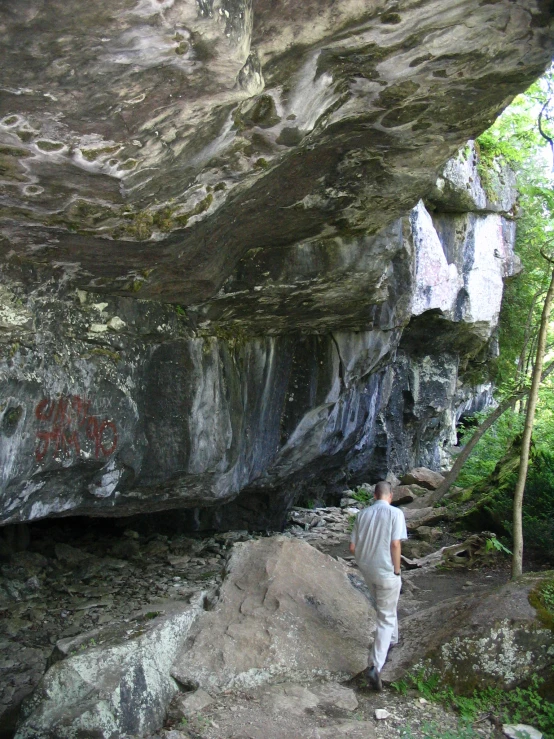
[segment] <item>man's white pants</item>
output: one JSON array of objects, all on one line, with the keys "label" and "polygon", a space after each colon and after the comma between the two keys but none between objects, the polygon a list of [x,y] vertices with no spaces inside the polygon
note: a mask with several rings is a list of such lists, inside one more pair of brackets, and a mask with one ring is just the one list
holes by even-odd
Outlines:
[{"label": "man's white pants", "polygon": [[362,571],[370,593],[372,604],[377,614],[377,624],[373,646],[370,651],[369,665],[373,664],[377,671],[381,673],[390,645],[398,643],[398,630],[397,607],[401,586],[401,578],[395,575],[391,578],[383,578],[377,579]]}]

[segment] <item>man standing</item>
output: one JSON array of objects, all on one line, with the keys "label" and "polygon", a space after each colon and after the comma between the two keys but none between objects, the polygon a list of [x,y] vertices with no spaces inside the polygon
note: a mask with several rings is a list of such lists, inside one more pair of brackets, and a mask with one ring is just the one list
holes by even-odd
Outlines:
[{"label": "man standing", "polygon": [[401,587],[401,540],[408,539],[404,515],[401,510],[392,506],[392,491],[390,483],[383,481],[376,484],[374,492],[375,503],[358,514],[351,537],[350,549],[368,586],[377,615],[377,624],[373,646],[370,652],[370,663],[367,672],[368,680],[375,690],[382,690],[380,673],[385,662],[390,645],[398,643],[397,605]]}]

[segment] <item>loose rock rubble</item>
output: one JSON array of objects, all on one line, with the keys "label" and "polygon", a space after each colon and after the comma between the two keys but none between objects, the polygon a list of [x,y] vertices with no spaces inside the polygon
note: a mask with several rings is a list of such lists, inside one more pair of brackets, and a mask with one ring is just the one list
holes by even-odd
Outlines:
[{"label": "loose rock rubble", "polygon": [[[146,534],[128,528],[100,534],[88,524],[89,530],[81,532],[72,524],[59,523],[33,530],[30,542],[24,537],[10,552],[1,552],[3,563],[0,570],[0,738],[11,736],[21,701],[34,689],[49,664],[63,656],[63,645],[104,626],[128,623],[135,615],[160,602],[188,603],[203,590],[217,590],[223,579],[226,563],[235,543],[261,537],[241,530],[211,536]],[[372,737],[376,725],[381,739],[401,736],[407,724],[416,738],[419,725],[437,720],[452,728],[458,719],[439,708],[404,700],[389,690],[379,697],[354,684],[359,707],[353,708],[322,701],[321,690],[310,683],[304,688],[318,697],[316,704],[292,718],[268,732],[267,721],[268,701],[283,702],[275,687],[263,694],[229,691],[215,696],[207,692],[177,693],[166,728],[156,736],[177,739],[184,737],[291,737],[357,736]],[[447,510],[424,505],[430,492],[416,483],[394,487],[396,497],[410,520],[409,541],[404,543],[405,565],[415,568],[406,572],[399,612],[404,617],[431,605],[438,586],[448,598],[465,593],[468,586],[468,573],[426,574],[444,556],[472,564],[484,550],[482,539],[461,542],[449,533],[445,524]],[[283,536],[303,540],[348,565],[351,583],[364,593],[365,586],[348,551],[349,534],[355,517],[363,506],[352,491],[345,491],[340,506],[292,509]],[[499,578],[481,584],[470,574],[469,587],[488,587]],[[389,710],[390,718],[375,720],[375,709]],[[483,725],[479,730],[484,737],[494,735]],[[365,493],[372,494],[372,486],[367,485]]]},{"label": "loose rock rubble", "polygon": [[53,525],[46,532],[34,531],[29,550],[12,553],[0,569],[0,727],[13,727],[19,705],[38,683],[57,642],[108,624],[124,623],[146,606],[161,600],[189,601],[195,594],[220,584],[227,555],[235,542],[253,538],[246,532],[230,532],[203,539],[180,535],[170,537],[158,534],[143,536],[128,529],[117,535],[98,535],[92,532],[76,540],[69,526]]}]

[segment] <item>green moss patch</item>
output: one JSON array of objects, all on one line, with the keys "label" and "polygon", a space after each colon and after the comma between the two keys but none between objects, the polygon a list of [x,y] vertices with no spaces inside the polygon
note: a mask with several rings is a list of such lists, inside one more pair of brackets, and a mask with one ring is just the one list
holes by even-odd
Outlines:
[{"label": "green moss patch", "polygon": [[530,605],[536,610],[538,620],[546,627],[554,632],[554,575],[542,581],[534,588],[530,592],[528,598]]},{"label": "green moss patch", "polygon": [[90,162],[94,161],[100,157],[112,154],[117,152],[120,148],[117,144],[112,146],[108,146],[96,148],[81,149],[81,153],[84,159]]},{"label": "green moss patch", "polygon": [[33,155],[25,149],[20,148],[16,147],[6,146],[0,146],[0,155],[13,157],[20,158],[25,158]]},{"label": "green moss patch", "polygon": [[64,144],[62,142],[58,142],[42,139],[36,141],[36,145],[41,151],[49,153],[59,151],[64,148]]}]

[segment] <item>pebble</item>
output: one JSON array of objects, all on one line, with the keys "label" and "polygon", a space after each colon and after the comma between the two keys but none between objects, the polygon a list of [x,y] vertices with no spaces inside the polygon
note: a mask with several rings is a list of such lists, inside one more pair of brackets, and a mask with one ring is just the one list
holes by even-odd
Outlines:
[{"label": "pebble", "polygon": [[380,720],[385,720],[391,717],[391,715],[389,711],[385,709],[376,709],[375,712],[375,719]]}]

